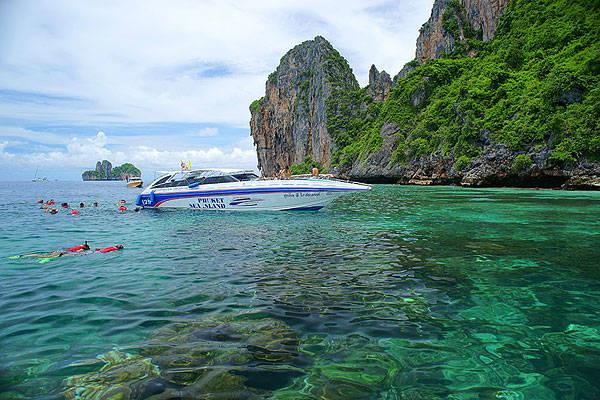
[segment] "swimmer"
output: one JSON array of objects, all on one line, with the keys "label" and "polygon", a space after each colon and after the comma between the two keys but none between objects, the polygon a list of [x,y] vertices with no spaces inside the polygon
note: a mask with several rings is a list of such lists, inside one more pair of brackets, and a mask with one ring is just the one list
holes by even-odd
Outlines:
[{"label": "swimmer", "polygon": [[62,208],[69,208],[69,204],[67,202],[63,202],[61,205]]},{"label": "swimmer", "polygon": [[124,206],[122,205],[118,208],[119,212],[123,212],[127,211],[127,208]]},{"label": "swimmer", "polygon": [[79,207],[82,208],[86,207],[84,206],[86,205],[82,202],[81,201]]},{"label": "swimmer", "polygon": [[11,259],[30,258],[34,258],[39,259],[39,263],[46,263],[60,257],[73,256],[79,255],[92,254],[92,253],[88,244],[85,240],[84,244],[63,250],[59,251],[55,251],[43,253],[33,253],[21,255],[11,256],[7,258]]},{"label": "swimmer", "polygon": [[56,204],[55,203],[53,199],[51,199],[45,203],[47,206],[52,205]]},{"label": "swimmer", "polygon": [[41,199],[37,201],[37,204],[42,204],[45,202],[43,201],[45,200]]},{"label": "swimmer", "polygon": [[91,249],[90,248],[87,241],[85,241],[84,244],[70,248],[67,248],[66,251],[71,253],[76,252],[82,252],[86,251]]},{"label": "swimmer", "polygon": [[50,208],[52,209],[49,209],[49,213],[54,215],[55,214],[59,213],[58,212],[58,210],[54,208]]},{"label": "swimmer", "polygon": [[73,215],[80,215],[80,212],[75,209],[74,209],[72,210],[71,210],[70,214]]},{"label": "swimmer", "polygon": [[106,253],[123,249],[123,245],[119,244],[117,244],[115,245],[110,247],[102,248],[96,248],[96,250],[94,251],[101,253]]},{"label": "swimmer", "polygon": [[98,207],[98,203],[96,200],[93,204],[94,207]]},{"label": "swimmer", "polygon": [[76,254],[69,253],[65,251],[52,251],[54,252],[42,253],[35,253],[27,254],[16,256],[8,257],[12,259],[21,258],[38,258],[42,259],[51,258],[56,258],[66,256],[75,256]]}]

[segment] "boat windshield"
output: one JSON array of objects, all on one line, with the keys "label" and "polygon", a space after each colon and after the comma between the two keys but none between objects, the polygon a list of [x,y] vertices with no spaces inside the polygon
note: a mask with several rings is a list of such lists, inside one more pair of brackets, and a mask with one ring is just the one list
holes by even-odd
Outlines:
[{"label": "boat windshield", "polygon": [[205,173],[195,173],[183,172],[181,173],[176,173],[171,175],[167,175],[154,183],[150,188],[157,188],[180,187],[193,185],[194,186],[209,184],[227,183],[232,182],[256,180],[258,176],[252,173],[242,173],[230,175],[228,174],[219,174],[213,175]]},{"label": "boat windshield", "polygon": [[240,174],[234,174],[233,177],[239,181],[249,181],[258,179],[258,177],[256,174],[252,173],[242,173]]}]

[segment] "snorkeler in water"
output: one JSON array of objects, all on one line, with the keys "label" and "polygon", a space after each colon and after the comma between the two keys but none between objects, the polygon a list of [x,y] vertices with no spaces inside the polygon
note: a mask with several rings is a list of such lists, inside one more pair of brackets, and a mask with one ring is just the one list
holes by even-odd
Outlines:
[{"label": "snorkeler in water", "polygon": [[66,251],[52,251],[54,252],[42,253],[34,253],[14,256],[8,257],[9,259],[30,258],[48,259],[52,259],[65,256],[74,256],[77,254],[70,253]]},{"label": "snorkeler in water", "polygon": [[84,244],[60,251],[55,251],[43,253],[34,253],[12,256],[8,257],[8,259],[34,258],[38,259],[40,264],[44,264],[61,257],[88,255],[96,253],[107,253],[115,251],[122,250],[124,246],[120,244],[104,248],[97,248],[92,252],[86,240]]},{"label": "snorkeler in water", "polygon": [[122,250],[124,246],[120,244],[116,244],[116,245],[104,248],[96,248],[96,250],[94,251],[101,253],[106,253],[115,251]]},{"label": "snorkeler in water", "polygon": [[90,248],[87,241],[86,241],[81,245],[70,248],[67,248],[66,251],[69,252],[82,252],[90,250]]},{"label": "snorkeler in water", "polygon": [[53,257],[53,258],[65,256],[69,256],[76,255],[74,253],[83,253],[90,250],[90,246],[86,240],[83,244],[62,250],[44,253],[34,253],[17,256],[13,256],[16,258],[30,257],[37,258],[46,258]]}]

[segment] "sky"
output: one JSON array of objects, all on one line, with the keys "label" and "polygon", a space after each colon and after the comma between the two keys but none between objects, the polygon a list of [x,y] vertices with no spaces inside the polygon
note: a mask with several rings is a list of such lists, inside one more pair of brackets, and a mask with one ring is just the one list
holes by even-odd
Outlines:
[{"label": "sky", "polygon": [[310,0],[294,1],[278,0],[226,1],[195,0],[152,1],[0,0],[0,180],[30,180],[39,168],[38,175],[61,180],[79,180],[83,171],[94,168],[96,161],[107,158],[115,165],[130,161],[142,169],[144,176],[152,177],[155,170],[177,170],[180,160],[190,160],[193,168],[219,167],[256,169],[256,156],[249,129],[249,103],[264,95],[266,77],[276,68],[281,57],[293,46],[318,35],[325,37],[348,61],[361,85],[366,85],[371,64],[394,75],[413,57],[418,30],[431,13],[432,0]]}]

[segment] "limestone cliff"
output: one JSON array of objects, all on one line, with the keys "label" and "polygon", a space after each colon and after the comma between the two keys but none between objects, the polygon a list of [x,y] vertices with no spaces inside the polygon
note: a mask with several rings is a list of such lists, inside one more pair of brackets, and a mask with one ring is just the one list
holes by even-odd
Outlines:
[{"label": "limestone cliff", "polygon": [[266,82],[266,96],[251,105],[251,130],[257,149],[259,166],[264,175],[271,175],[285,167],[301,163],[308,157],[327,166],[332,174],[358,181],[421,184],[458,184],[466,186],[528,186],[600,189],[600,117],[597,39],[599,34],[598,14],[594,5],[585,0],[551,0],[540,2],[505,0],[435,0],[429,21],[422,27],[417,41],[416,58],[405,65],[392,81],[387,73],[371,66],[368,86],[360,88],[345,60],[321,36],[295,47],[283,57],[279,66]]},{"label": "limestone cliff", "polygon": [[327,130],[327,116],[326,111],[327,101],[334,92],[356,90],[359,86],[346,60],[323,37],[317,36],[312,40],[306,41],[295,47],[283,56],[277,69],[269,77],[266,83],[266,93],[264,97],[252,103],[250,108],[251,114],[250,129],[257,151],[259,168],[264,176],[270,176],[277,173],[280,169],[303,162],[306,156],[325,165],[329,165],[335,145]]},{"label": "limestone cliff", "polygon": [[375,66],[376,65],[372,65],[369,72],[369,76],[368,93],[374,100],[382,102],[386,100],[390,93],[392,86],[392,80],[390,76],[387,72],[383,71],[379,72]]},{"label": "limestone cliff", "polygon": [[507,7],[509,0],[435,0],[429,20],[421,27],[416,46],[416,59],[421,63],[431,59],[435,59],[454,51],[457,43],[469,39],[476,39],[486,41],[491,40],[494,36],[499,19]]}]

